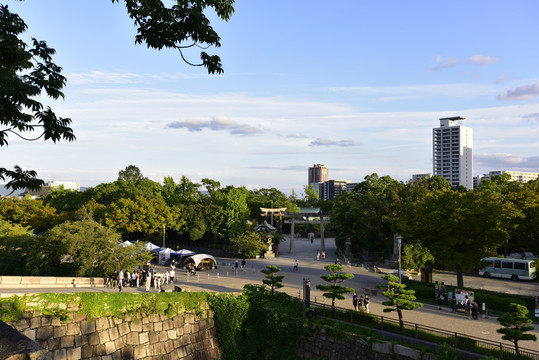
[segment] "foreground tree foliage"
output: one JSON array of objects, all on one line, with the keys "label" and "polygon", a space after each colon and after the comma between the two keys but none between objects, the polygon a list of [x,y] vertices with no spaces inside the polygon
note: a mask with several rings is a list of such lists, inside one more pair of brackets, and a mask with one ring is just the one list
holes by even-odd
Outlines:
[{"label": "foreground tree foliage", "polygon": [[[62,91],[67,79],[61,74],[61,68],[52,61],[55,50],[48,47],[46,43],[33,38],[30,46],[19,38],[27,29],[25,22],[16,14],[11,13],[6,6],[0,4],[0,146],[8,146],[8,135],[14,135],[24,140],[33,141],[41,139],[56,142],[61,140],[74,141],[75,137],[72,130],[69,126],[72,121],[68,118],[57,117],[50,107],[45,109],[43,105],[38,99],[41,95],[46,95],[55,100],[65,97]],[[45,182],[36,178],[36,172],[22,170],[19,166],[15,166],[13,171],[0,166],[0,180],[7,181],[6,187],[14,190],[25,189],[38,190]]]},{"label": "foreground tree foliage", "polygon": [[509,312],[504,313],[503,317],[497,319],[504,328],[497,329],[497,333],[503,334],[502,339],[513,342],[515,346],[515,351],[519,359],[521,356],[518,344],[519,341],[530,341],[528,340],[537,341],[537,335],[526,333],[534,330],[534,326],[529,325],[533,321],[527,317],[528,309],[524,306],[519,304],[511,303],[509,306]]},{"label": "foreground tree foliage", "polygon": [[247,258],[254,258],[258,255],[260,255],[263,251],[267,250],[267,246],[264,242],[263,237],[259,233],[252,232],[246,232],[235,236],[230,239],[230,243],[233,248],[240,251],[243,256]]},{"label": "foreground tree foliage", "polygon": [[216,325],[218,342],[223,354],[223,359],[298,359],[297,349],[301,335],[307,332],[307,319],[299,302],[295,299],[286,294],[277,292],[273,296],[262,286],[246,285],[241,296],[236,297],[231,294],[221,294],[210,297],[210,305],[213,312]]},{"label": "foreground tree foliage", "polygon": [[411,310],[423,307],[423,304],[414,302],[415,298],[415,291],[406,289],[406,285],[398,282],[398,277],[391,275],[385,275],[381,277],[388,282],[384,285],[377,285],[378,289],[386,290],[381,293],[389,299],[381,303],[387,307],[382,310],[385,312],[397,311],[401,333],[404,329],[403,316],[403,310]]},{"label": "foreground tree foliage", "polygon": [[[47,46],[46,42],[33,39],[30,46],[20,38],[28,27],[20,16],[9,11],[7,5],[0,4],[0,146],[8,146],[8,135],[15,135],[25,140],[32,141],[40,139],[56,142],[61,140],[72,141],[76,138],[70,126],[72,119],[59,117],[49,108],[45,108],[38,99],[44,94],[55,100],[64,98],[63,89],[67,80],[61,73],[61,68],[52,61],[55,50]],[[177,50],[185,63],[192,66],[204,66],[210,74],[223,73],[220,57],[216,55],[208,55],[204,50],[200,54],[200,62],[192,62],[185,57],[185,52],[192,48],[206,49],[212,46],[221,47],[221,39],[210,24],[207,14],[212,8],[221,20],[228,21],[234,11],[234,0],[177,0],[173,6],[166,6],[164,1],[124,0],[127,12],[137,28],[136,44],[145,43],[148,47],[159,50],[166,48]],[[15,190],[23,189],[38,190],[44,183],[33,170],[25,170],[15,165],[13,171],[0,166],[0,180],[7,181],[6,187]],[[112,0],[113,4],[121,0]]]}]

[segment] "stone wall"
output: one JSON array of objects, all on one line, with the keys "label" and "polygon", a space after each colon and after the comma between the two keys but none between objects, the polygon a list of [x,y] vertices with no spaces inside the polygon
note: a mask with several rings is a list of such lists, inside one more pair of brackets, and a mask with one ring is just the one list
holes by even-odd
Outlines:
[{"label": "stone wall", "polygon": [[418,350],[389,342],[373,342],[372,345],[364,339],[356,335],[351,334],[337,337],[327,336],[322,333],[318,333],[308,337],[301,338],[298,352],[301,358],[322,358],[326,360],[392,360],[396,359],[431,360],[436,359],[435,355],[424,353]]},{"label": "stone wall", "polygon": [[22,334],[35,341],[45,349],[45,355],[42,359],[59,360],[100,359],[110,360],[117,359],[213,359],[220,358],[213,319],[211,312],[207,318],[188,313],[169,318],[162,315],[150,315],[141,319],[128,317],[120,319],[110,317],[91,320],[74,312],[70,314],[71,320],[63,322],[56,318],[51,318],[47,316],[39,316],[25,319],[9,324]]}]

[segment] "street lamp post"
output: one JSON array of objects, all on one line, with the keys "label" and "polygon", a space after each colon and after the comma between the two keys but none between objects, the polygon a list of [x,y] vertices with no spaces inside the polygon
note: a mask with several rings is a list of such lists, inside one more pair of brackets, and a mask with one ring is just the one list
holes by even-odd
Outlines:
[{"label": "street lamp post", "polygon": [[164,224],[163,227],[163,248],[165,248],[165,234],[166,224]]},{"label": "street lamp post", "polygon": [[397,236],[396,239],[397,239],[398,247],[398,266],[399,264],[398,271],[399,283],[400,285],[402,281],[401,266],[401,252],[402,236]]}]

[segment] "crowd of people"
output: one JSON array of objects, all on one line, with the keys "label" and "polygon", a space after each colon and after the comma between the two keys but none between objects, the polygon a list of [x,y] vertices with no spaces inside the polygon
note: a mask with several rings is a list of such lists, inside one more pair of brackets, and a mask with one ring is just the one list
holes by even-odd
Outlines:
[{"label": "crowd of people", "polygon": [[170,269],[166,270],[163,272],[158,272],[155,265],[146,264],[146,265],[137,267],[130,272],[128,269],[122,269],[114,272],[108,282],[108,286],[114,288],[118,287],[120,293],[124,287],[141,288],[145,288],[146,291],[150,291],[152,288],[156,291],[161,291],[162,287],[169,284],[174,284],[175,272],[175,266],[173,263]]}]

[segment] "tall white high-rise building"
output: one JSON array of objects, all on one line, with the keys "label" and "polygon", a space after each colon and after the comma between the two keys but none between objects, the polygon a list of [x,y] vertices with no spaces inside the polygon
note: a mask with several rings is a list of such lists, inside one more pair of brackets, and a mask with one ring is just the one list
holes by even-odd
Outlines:
[{"label": "tall white high-rise building", "polygon": [[450,182],[452,186],[463,186],[468,189],[473,189],[473,129],[460,125],[465,118],[460,117],[440,118],[440,127],[433,129],[433,174],[444,178]]}]

